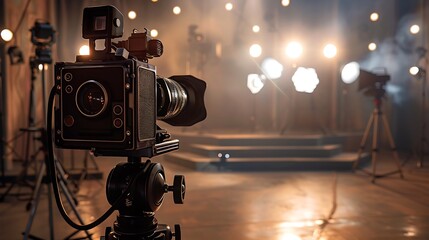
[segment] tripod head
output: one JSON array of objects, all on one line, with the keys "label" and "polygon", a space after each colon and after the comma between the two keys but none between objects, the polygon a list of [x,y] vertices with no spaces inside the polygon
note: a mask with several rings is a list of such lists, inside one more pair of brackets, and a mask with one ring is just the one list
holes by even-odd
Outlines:
[{"label": "tripod head", "polygon": [[176,239],[180,239],[180,226],[175,224],[175,233],[172,233],[169,226],[158,224],[155,213],[161,206],[166,192],[173,191],[174,203],[179,204],[183,204],[186,186],[184,176],[180,175],[175,175],[173,185],[170,186],[166,184],[164,169],[160,163],[152,163],[149,159],[144,163],[140,162],[140,158],[129,157],[127,163],[119,163],[109,174],[106,187],[106,191],[108,202],[113,206],[124,192],[128,192],[127,196],[121,201],[117,207],[119,214],[114,224],[113,232],[111,228],[106,229],[106,239],[147,239],[170,240],[174,235]]}]

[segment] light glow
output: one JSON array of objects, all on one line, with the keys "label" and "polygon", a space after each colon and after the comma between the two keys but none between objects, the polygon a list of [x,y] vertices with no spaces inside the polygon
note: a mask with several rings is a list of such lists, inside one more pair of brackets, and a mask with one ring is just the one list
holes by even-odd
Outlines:
[{"label": "light glow", "polygon": [[337,49],[335,45],[331,44],[328,44],[324,47],[323,52],[323,53],[325,57],[330,59],[335,57],[337,53]]},{"label": "light glow", "polygon": [[13,34],[11,30],[7,29],[3,29],[0,34],[2,39],[4,40],[2,41],[9,42],[11,39],[12,41],[13,35]]},{"label": "light glow", "polygon": [[349,84],[354,83],[352,82],[356,81],[359,76],[360,72],[360,67],[359,63],[355,62],[350,62],[344,66],[341,72],[341,78],[344,83]]},{"label": "light glow", "polygon": [[256,33],[260,32],[260,27],[257,25],[253,25],[252,30],[255,34]]},{"label": "light glow", "polygon": [[158,35],[158,31],[156,29],[152,29],[150,32],[150,36],[153,37],[157,37]]},{"label": "light glow", "polygon": [[368,44],[368,49],[371,51],[375,51],[377,48],[377,44],[373,42],[372,42]]},{"label": "light glow", "polygon": [[253,44],[249,49],[249,53],[251,57],[255,58],[259,57],[262,53],[262,47],[258,44]]},{"label": "light glow", "polygon": [[231,3],[226,3],[225,8],[227,11],[231,11],[233,8],[233,4]]},{"label": "light glow", "polygon": [[282,74],[283,69],[283,65],[279,62],[276,60],[272,58],[268,58],[264,59],[261,65],[262,70],[265,75],[270,79],[274,80],[280,78]]},{"label": "light glow", "polygon": [[415,76],[419,73],[420,69],[416,66],[412,66],[409,70],[409,73],[414,76]]},{"label": "light glow", "polygon": [[247,78],[247,86],[249,90],[250,90],[252,94],[257,94],[264,86],[265,77],[263,75],[253,74],[249,74]]},{"label": "light glow", "polygon": [[135,19],[137,15],[135,11],[129,11],[128,14],[128,18],[132,20]]},{"label": "light glow", "polygon": [[419,25],[414,24],[414,26],[413,24],[410,28],[410,32],[413,34],[415,34],[419,33],[420,29]]},{"label": "light glow", "polygon": [[282,6],[286,7],[290,5],[290,0],[282,0],[281,2]]},{"label": "light glow", "polygon": [[286,48],[286,55],[291,58],[293,59],[297,59],[298,58],[302,55],[303,49],[302,45],[298,42],[294,41],[288,44]]},{"label": "light glow", "polygon": [[173,9],[173,13],[176,15],[179,15],[181,12],[181,8],[179,6],[175,6]]},{"label": "light glow", "polygon": [[312,93],[318,85],[319,81],[316,71],[314,68],[309,68],[299,67],[292,77],[292,80],[294,84],[295,88],[296,91],[299,92]]},{"label": "light glow", "polygon": [[374,22],[379,20],[379,14],[377,12],[373,12],[372,14],[371,12],[370,19],[370,20]]},{"label": "light glow", "polygon": [[79,50],[79,54],[82,55],[88,55],[90,54],[90,50],[88,45],[82,45]]}]

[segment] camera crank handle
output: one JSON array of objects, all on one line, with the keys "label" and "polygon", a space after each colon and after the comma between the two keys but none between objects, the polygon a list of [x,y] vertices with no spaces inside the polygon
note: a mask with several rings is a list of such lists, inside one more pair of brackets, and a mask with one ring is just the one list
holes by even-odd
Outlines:
[{"label": "camera crank handle", "polygon": [[175,175],[174,178],[173,185],[171,186],[166,185],[165,189],[167,190],[164,192],[173,192],[173,199],[175,204],[183,204],[184,202],[185,194],[186,190],[185,177],[182,175]]}]

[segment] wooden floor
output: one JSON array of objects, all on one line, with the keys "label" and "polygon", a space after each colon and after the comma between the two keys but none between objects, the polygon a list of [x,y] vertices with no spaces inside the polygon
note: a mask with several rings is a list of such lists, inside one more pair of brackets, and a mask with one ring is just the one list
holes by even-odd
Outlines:
[{"label": "wooden floor", "polygon": [[[162,207],[157,213],[158,221],[172,226],[178,222],[182,226],[182,238],[186,240],[207,240],[268,239],[272,240],[337,239],[351,240],[356,239],[429,239],[429,165],[425,168],[415,168],[415,160],[410,160],[404,168],[405,180],[400,179],[398,174],[379,179],[373,185],[368,176],[348,172],[344,173],[326,172],[250,172],[196,172],[171,163],[164,163],[162,157],[153,159],[164,164],[167,175],[167,180],[170,184],[174,174],[185,174],[187,184],[187,191],[184,205],[174,205],[170,193],[166,198]],[[2,234],[0,239],[21,239],[29,216],[25,209],[27,202],[18,200],[14,197],[8,197],[0,206],[0,226]],[[87,223],[101,215],[109,206],[105,198],[105,179],[100,181],[88,180],[83,182],[78,193],[79,204],[78,209]],[[47,195],[43,194],[31,232],[34,236],[49,239],[49,232],[47,201]],[[55,239],[62,239],[74,231],[60,216],[55,207]],[[96,160],[106,177],[111,168],[123,159],[117,158],[100,158]],[[112,225],[114,219],[113,215],[103,225],[89,231],[93,234],[93,239],[99,239],[104,233],[104,227]],[[396,169],[394,164],[387,155],[379,163],[378,168],[380,172]],[[82,232],[77,236],[85,236]]]}]

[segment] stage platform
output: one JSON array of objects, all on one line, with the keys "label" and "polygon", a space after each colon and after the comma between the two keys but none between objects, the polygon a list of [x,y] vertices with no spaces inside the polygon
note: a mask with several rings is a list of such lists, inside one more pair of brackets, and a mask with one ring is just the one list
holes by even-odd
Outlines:
[{"label": "stage platform", "polygon": [[[351,171],[353,167],[353,163],[357,160],[357,151],[359,147],[359,143],[362,135],[353,133],[329,135],[315,134],[291,134],[287,135],[271,134],[224,134],[202,133],[173,133],[172,136],[180,140],[180,150],[169,154],[164,158],[168,161],[199,171],[275,171]],[[364,165],[369,159],[369,154],[364,154],[362,162]],[[228,153],[229,158],[223,157]]]}]

